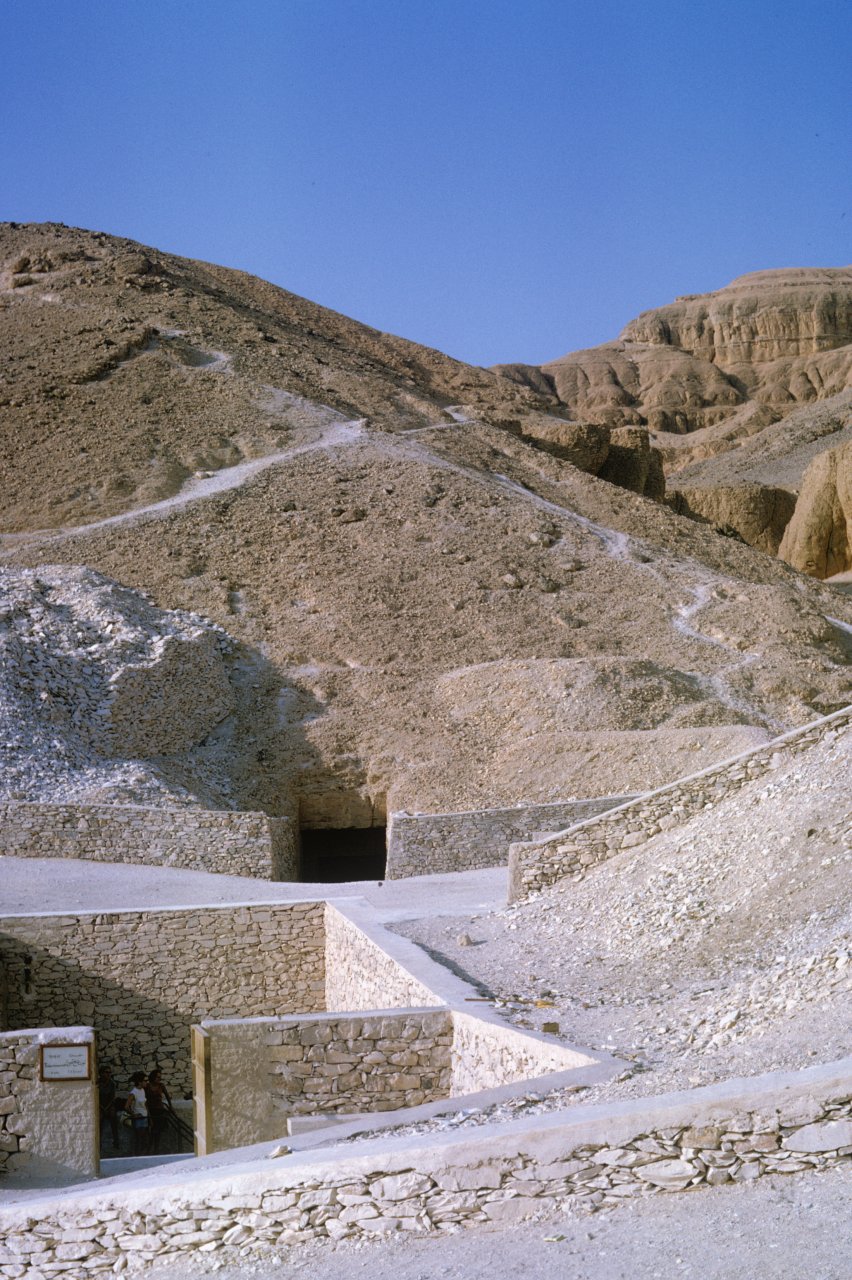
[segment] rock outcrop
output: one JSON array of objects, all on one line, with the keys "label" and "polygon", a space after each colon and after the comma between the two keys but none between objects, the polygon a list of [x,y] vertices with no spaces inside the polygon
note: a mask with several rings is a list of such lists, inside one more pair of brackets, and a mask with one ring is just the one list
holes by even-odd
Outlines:
[{"label": "rock outcrop", "polygon": [[755,484],[736,486],[713,486],[705,488],[686,487],[669,490],[668,503],[679,514],[704,521],[721,533],[738,536],[749,545],[772,555],[777,554],[785,530],[796,506],[796,496],[788,490]]},{"label": "rock outcrop", "polygon": [[807,574],[823,579],[852,570],[852,444],[847,443],[820,454],[812,463],[805,474],[801,491],[779,551],[781,558]]},{"label": "rock outcrop", "polygon": [[665,478],[660,451],[651,446],[647,429],[638,427],[613,428],[610,434],[610,446],[606,460],[598,473],[601,478],[626,489],[657,501],[662,501],[665,495]]},{"label": "rock outcrop", "polygon": [[712,293],[684,297],[667,306],[645,312],[627,325],[617,341],[574,353],[536,367],[518,365],[498,366],[505,377],[544,393],[550,387],[573,416],[610,425],[646,425],[655,431],[690,432],[711,427],[733,416],[741,406],[754,402],[787,412],[796,407],[840,393],[852,383],[852,267],[832,269],[789,269],[751,273]]}]

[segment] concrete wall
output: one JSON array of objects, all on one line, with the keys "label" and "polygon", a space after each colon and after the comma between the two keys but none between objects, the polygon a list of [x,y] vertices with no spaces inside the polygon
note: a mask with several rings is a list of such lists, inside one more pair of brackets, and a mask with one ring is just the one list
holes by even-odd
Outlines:
[{"label": "concrete wall", "polygon": [[633,1198],[724,1183],[750,1181],[769,1173],[819,1170],[848,1160],[852,1139],[852,1059],[801,1072],[758,1077],[656,1098],[570,1109],[566,1112],[412,1138],[386,1138],[292,1154],[276,1161],[265,1158],[221,1167],[221,1156],[199,1164],[189,1179],[185,1167],[171,1181],[124,1183],[103,1193],[32,1200],[0,1210],[0,1266],[12,1266],[20,1279],[43,1274],[54,1263],[78,1262],[87,1275],[107,1274],[121,1261],[179,1260],[203,1249],[207,1255],[228,1244],[250,1252],[311,1239],[376,1238],[398,1230],[424,1232],[490,1222],[510,1225],[576,1202],[611,1208]]},{"label": "concrete wall", "polygon": [[452,1023],[449,1011],[407,1010],[403,1013],[380,1010],[361,1016],[323,1014],[295,1019],[207,1021],[202,1024],[209,1038],[212,1151],[253,1143],[286,1135],[289,1115],[383,1111],[415,1106],[450,1095]]},{"label": "concrete wall", "polygon": [[531,840],[539,832],[555,832],[622,804],[632,797],[621,796],[517,806],[506,808],[441,814],[396,812],[391,814],[388,826],[388,852],[386,876],[389,879],[506,865],[509,846],[513,841]]},{"label": "concrete wall", "polygon": [[[82,1179],[96,1177],[99,1169],[98,1132],[98,1097],[96,1083],[95,1036],[91,1027],[64,1027],[48,1030],[25,1029],[0,1035],[0,1172],[66,1180],[74,1176]],[[89,1044],[92,1079],[86,1081],[42,1081],[39,1077],[39,1046],[60,1043]]]},{"label": "concrete wall", "polygon": [[151,1068],[158,1061],[171,1090],[177,1095],[190,1090],[189,1026],[205,1017],[313,1012],[324,1009],[324,903],[291,903],[64,915],[8,916],[0,919],[0,971],[6,971],[8,1027],[94,1024],[98,1032],[101,1061],[111,1065],[120,1089],[134,1070]]},{"label": "concrete wall", "polygon": [[174,867],[279,880],[296,880],[298,873],[296,824],[287,818],[270,818],[266,814],[195,809],[173,809],[120,805],[70,805],[4,801],[0,803],[0,853],[18,857],[65,858]]},{"label": "concrete wall", "polygon": [[844,732],[852,719],[852,707],[848,707],[775,739],[763,746],[642,796],[627,804],[572,828],[544,842],[514,845],[510,853],[510,877],[509,900],[515,901],[568,877],[582,878],[588,868],[624,850],[640,845],[662,831],[681,825],[695,814],[712,806],[753,780],[770,772],[787,758],[832,735]]},{"label": "concrete wall", "polygon": [[340,909],[328,902],[325,909],[326,971],[325,1008],[344,1011],[368,1010],[382,1008],[435,1006],[446,1003],[414,970],[399,959],[386,947],[413,955],[417,954],[405,946],[394,947],[394,942],[405,943],[384,933],[381,943]]}]

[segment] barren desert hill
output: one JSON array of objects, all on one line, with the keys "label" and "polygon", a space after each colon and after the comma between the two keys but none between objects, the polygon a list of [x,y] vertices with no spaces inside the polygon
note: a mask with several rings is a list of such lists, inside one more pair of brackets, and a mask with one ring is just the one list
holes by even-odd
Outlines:
[{"label": "barren desert hill", "polygon": [[[850,601],[837,591],[542,449],[514,424],[547,418],[547,409],[495,376],[368,330],[258,281],[87,233],[52,228],[6,230],[30,264],[14,258],[1,320],[18,355],[11,435],[16,478],[5,491],[1,556],[7,569],[81,565],[149,595],[153,606],[207,617],[231,637],[237,656],[228,669],[235,701],[215,732],[228,749],[227,778],[212,744],[192,745],[208,772],[164,764],[159,783],[184,786],[190,800],[289,813],[297,803],[305,825],[365,825],[383,820],[385,809],[449,810],[645,790],[852,701],[849,659]],[[111,364],[87,383],[72,378],[119,316],[151,332],[139,354],[105,348]],[[109,490],[104,478],[120,463],[126,483]],[[415,393],[399,371],[405,359],[421,381]],[[64,243],[95,260],[58,258]],[[132,799],[122,774],[111,795]],[[50,382],[39,381],[45,349],[52,370]],[[131,253],[140,284],[119,264]],[[58,498],[73,473],[77,497]],[[166,457],[179,462],[159,485]],[[275,343],[258,335],[260,316]]]},{"label": "barren desert hill", "polygon": [[[196,470],[216,469],[283,448],[303,424],[302,400],[331,407],[340,418],[369,417],[390,431],[454,420],[445,407],[464,402],[510,416],[537,404],[535,396],[490,372],[468,366],[441,353],[377,331],[242,272],[180,258],[123,239],[58,224],[0,224],[0,340],[5,356],[0,392],[3,421],[4,531],[79,523],[168,497]],[[222,370],[228,377],[204,377]]]}]

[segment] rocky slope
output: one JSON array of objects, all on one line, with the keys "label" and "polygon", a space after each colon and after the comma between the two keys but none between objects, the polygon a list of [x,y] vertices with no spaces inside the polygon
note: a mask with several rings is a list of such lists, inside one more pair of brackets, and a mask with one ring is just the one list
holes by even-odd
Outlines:
[{"label": "rocky slope", "polygon": [[711,294],[691,296],[643,314],[628,324],[616,342],[568,355],[538,368],[505,365],[500,371],[520,385],[555,394],[567,414],[611,427],[648,426],[661,459],[676,510],[730,530],[758,549],[776,554],[794,504],[778,490],[797,494],[805,468],[819,452],[852,438],[852,268],[767,271],[750,274]]},{"label": "rocky slope", "polygon": [[[852,617],[841,595],[656,503],[577,468],[570,457],[605,476],[612,438],[569,431],[533,397],[494,375],[375,332],[243,275],[176,259],[92,233],[29,227],[4,231],[9,273],[0,316],[17,356],[8,452],[15,479],[4,491],[2,558],[9,565],[83,564],[150,595],[159,608],[187,610],[210,618],[238,641],[247,669],[240,688],[244,731],[231,755],[232,786],[239,805],[282,813],[297,799],[305,824],[359,825],[382,820],[386,806],[444,810],[645,789],[851,700],[845,645],[825,616]],[[152,331],[136,355],[101,345],[126,322],[134,332]],[[655,486],[652,457],[641,448],[619,460],[622,480],[638,460],[643,488]]]},{"label": "rocky slope", "polygon": [[140,595],[82,567],[52,566],[37,571],[0,569],[0,799],[93,803],[102,801],[146,804],[229,806],[234,801],[228,763],[238,734],[240,692],[238,646],[221,630],[193,614],[161,611]]},{"label": "rocky slope", "polygon": [[[852,927],[848,891],[852,844],[852,812],[848,784],[852,755],[852,734],[846,728],[797,755],[779,754],[776,771],[747,785],[694,818],[596,867],[578,884],[568,881],[527,903],[479,917],[420,921],[397,928],[456,966],[502,1000],[505,1013],[524,1027],[557,1020],[566,1041],[607,1049],[637,1064],[634,1076],[598,1088],[582,1098],[647,1094],[777,1069],[796,1069],[809,1060],[832,1061],[848,1052],[845,1011],[852,986]],[[554,1097],[544,1107],[564,1106],[570,1099]]]}]

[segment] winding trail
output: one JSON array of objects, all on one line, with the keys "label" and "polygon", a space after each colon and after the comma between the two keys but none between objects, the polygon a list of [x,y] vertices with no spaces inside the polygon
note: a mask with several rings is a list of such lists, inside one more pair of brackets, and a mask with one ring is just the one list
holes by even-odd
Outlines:
[{"label": "winding trail", "polygon": [[0,545],[60,542],[106,528],[162,518],[191,503],[244,486],[260,473],[306,453],[350,445],[359,439],[363,432],[365,419],[335,422],[324,428],[316,438],[288,449],[254,458],[204,476],[195,476],[187,480],[179,492],[170,498],[90,523],[56,530],[33,531],[21,534],[0,535]]}]

